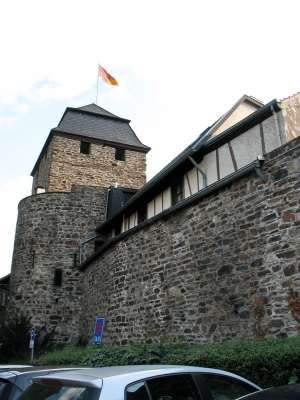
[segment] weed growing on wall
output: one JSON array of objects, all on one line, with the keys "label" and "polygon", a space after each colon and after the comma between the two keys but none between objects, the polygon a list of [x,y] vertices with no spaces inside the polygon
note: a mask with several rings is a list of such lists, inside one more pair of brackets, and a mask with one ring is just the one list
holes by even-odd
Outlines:
[{"label": "weed growing on wall", "polygon": [[300,296],[298,292],[296,291],[291,287],[289,287],[288,292],[287,298],[288,304],[289,309],[294,319],[297,323],[298,324],[297,329],[299,333],[300,331]]}]

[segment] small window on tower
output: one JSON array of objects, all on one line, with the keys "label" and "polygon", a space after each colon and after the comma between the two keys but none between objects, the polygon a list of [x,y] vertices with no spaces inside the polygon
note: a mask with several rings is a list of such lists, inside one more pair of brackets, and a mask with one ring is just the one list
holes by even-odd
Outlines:
[{"label": "small window on tower", "polygon": [[85,154],[90,154],[90,143],[86,142],[81,142],[80,151],[80,153]]},{"label": "small window on tower", "polygon": [[61,286],[62,284],[62,270],[58,269],[57,268],[54,272],[54,286]]},{"label": "small window on tower", "polygon": [[116,160],[125,161],[125,149],[117,148],[115,150],[115,158]]}]

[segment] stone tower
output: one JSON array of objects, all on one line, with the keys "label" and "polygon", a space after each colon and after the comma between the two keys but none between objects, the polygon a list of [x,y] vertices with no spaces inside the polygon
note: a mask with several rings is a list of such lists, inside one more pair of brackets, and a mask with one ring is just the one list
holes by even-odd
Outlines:
[{"label": "stone tower", "polygon": [[[107,190],[117,182],[119,186],[135,189],[141,188],[146,183],[146,154],[151,149],[141,143],[129,125],[130,121],[114,115],[94,104],[76,108],[67,108],[58,126],[51,131],[32,171],[33,180],[32,195],[22,200],[19,205],[10,283],[11,294],[8,310],[29,313],[35,326],[43,328],[45,333],[51,333],[57,342],[74,343],[78,338],[78,323],[81,311],[82,285],[82,272],[78,271],[80,244],[94,236],[94,228],[105,219]],[[93,252],[95,244],[92,240],[87,247],[87,256]]]}]

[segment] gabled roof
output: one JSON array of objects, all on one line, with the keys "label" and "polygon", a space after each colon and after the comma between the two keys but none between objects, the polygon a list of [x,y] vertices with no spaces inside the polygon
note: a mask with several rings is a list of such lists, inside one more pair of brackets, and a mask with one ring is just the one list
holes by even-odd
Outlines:
[{"label": "gabled roof", "polygon": [[222,116],[212,125],[207,133],[207,140],[214,135],[215,132],[224,125],[224,124],[233,114],[241,105],[243,103],[247,103],[253,106],[258,109],[262,107],[264,104],[259,100],[253,97],[253,96],[244,95],[235,103],[234,103],[232,107]]},{"label": "gabled roof", "polygon": [[211,131],[220,119],[201,133],[198,138],[194,141],[149,181],[122,207],[122,211],[117,212],[109,218],[101,223],[96,229],[96,233],[107,233],[116,224],[120,222],[124,214],[128,215],[144,204],[170,186],[176,177],[182,176],[194,167],[189,157],[192,157],[198,164],[205,153],[210,151],[215,147],[219,147],[224,143],[247,131],[260,122],[268,118],[272,115],[272,108],[276,112],[280,111],[279,102],[275,99],[261,107],[256,111],[218,135],[208,140]]},{"label": "gabled roof", "polygon": [[130,126],[130,120],[119,117],[94,104],[90,104],[85,106],[77,108],[68,107],[65,111],[57,127],[52,129],[33,169],[31,175],[33,176],[54,134],[68,135],[68,137],[73,137],[79,140],[88,140],[90,139],[97,140],[101,143],[115,147],[118,146],[145,153],[149,151],[150,147],[142,144]]}]

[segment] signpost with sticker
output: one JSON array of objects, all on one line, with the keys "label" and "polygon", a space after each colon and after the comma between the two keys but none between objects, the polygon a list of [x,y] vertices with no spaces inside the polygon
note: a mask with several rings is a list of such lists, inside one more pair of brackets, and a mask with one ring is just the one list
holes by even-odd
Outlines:
[{"label": "signpost with sticker", "polygon": [[97,318],[95,324],[93,340],[92,344],[100,344],[102,339],[102,335],[104,326],[104,318]]},{"label": "signpost with sticker", "polygon": [[30,328],[30,340],[29,347],[31,350],[31,362],[33,359],[34,351],[34,347],[35,331],[35,327],[31,327],[33,328]]}]

